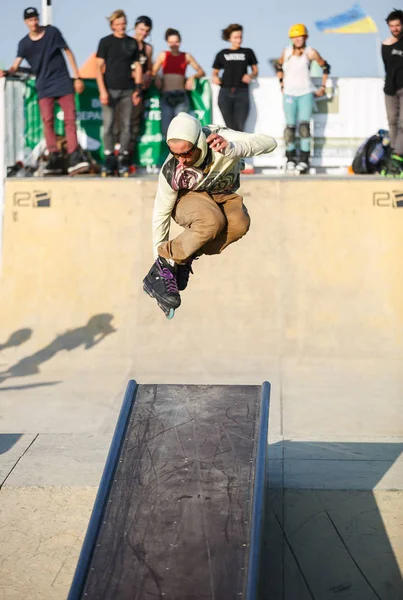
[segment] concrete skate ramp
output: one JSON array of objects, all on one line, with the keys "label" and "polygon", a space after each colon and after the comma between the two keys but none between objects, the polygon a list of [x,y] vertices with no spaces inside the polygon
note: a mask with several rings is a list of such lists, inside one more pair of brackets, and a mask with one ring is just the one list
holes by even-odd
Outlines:
[{"label": "concrete skate ramp", "polygon": [[396,183],[384,181],[245,181],[242,191],[253,222],[247,237],[227,249],[220,257],[205,257],[194,265],[195,272],[173,323],[167,322],[154,302],[143,293],[141,282],[152,261],[150,234],[155,181],[77,180],[12,180],[7,182],[2,267],[0,335],[3,342],[19,330],[31,331],[30,338],[15,348],[17,358],[24,356],[24,363],[12,365],[8,385],[20,377],[53,370],[54,363],[63,358],[66,367],[82,366],[82,359],[91,354],[91,362],[102,355],[125,362],[141,382],[262,382],[268,367],[277,369],[279,358],[333,358],[394,361],[403,354],[403,285],[401,260],[403,248],[403,207],[396,207]]},{"label": "concrete skate ramp", "polygon": [[151,264],[151,217],[156,180],[16,179],[7,181],[0,291],[0,460],[2,507],[0,527],[8,543],[1,556],[0,597],[10,600],[30,596],[31,600],[58,600],[67,594],[127,382],[131,377],[141,384],[202,384],[259,385],[265,380],[272,382],[269,475],[273,506],[269,530],[272,553],[268,562],[270,600],[332,599],[336,593],[355,600],[403,598],[401,567],[403,563],[402,526],[403,448],[401,403],[403,391],[403,183],[374,179],[244,179],[241,190],[253,222],[249,233],[220,256],[200,258],[175,318],[168,322],[156,303],[143,293],[141,281]]}]

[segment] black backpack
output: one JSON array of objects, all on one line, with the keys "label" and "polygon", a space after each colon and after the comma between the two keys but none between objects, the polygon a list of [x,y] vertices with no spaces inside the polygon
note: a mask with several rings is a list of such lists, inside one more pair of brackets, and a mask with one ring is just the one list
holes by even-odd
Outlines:
[{"label": "black backpack", "polygon": [[381,129],[377,133],[366,140],[359,148],[354,158],[352,165],[352,169],[355,174],[368,174],[379,173],[388,161],[390,154],[390,144],[388,131]]}]

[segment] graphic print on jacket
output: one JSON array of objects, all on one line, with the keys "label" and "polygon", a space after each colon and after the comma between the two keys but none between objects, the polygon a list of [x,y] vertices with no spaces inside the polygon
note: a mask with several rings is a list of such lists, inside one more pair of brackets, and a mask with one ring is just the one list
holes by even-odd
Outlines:
[{"label": "graphic print on jacket", "polygon": [[[163,167],[162,172],[168,184],[174,191],[178,191],[182,189],[196,190],[200,192],[219,193],[234,193],[240,186],[240,171],[243,167],[243,161],[239,159],[232,161],[225,160],[223,155],[216,153],[209,149],[203,163],[197,167],[193,166],[183,166],[174,156],[167,160]],[[207,128],[202,128],[207,136],[212,132]],[[226,162],[225,167],[222,163]]]}]

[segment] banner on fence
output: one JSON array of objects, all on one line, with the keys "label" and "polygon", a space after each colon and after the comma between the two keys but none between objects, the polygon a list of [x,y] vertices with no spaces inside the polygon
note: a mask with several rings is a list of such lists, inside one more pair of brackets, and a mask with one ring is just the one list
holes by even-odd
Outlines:
[{"label": "banner on fence", "polygon": [[[97,161],[103,161],[103,131],[102,110],[96,80],[86,79],[85,84],[85,91],[80,95],[76,95],[77,125],[79,143],[83,149],[90,151]],[[166,151],[161,132],[160,92],[155,88],[150,88],[145,97],[145,112],[143,126],[138,143],[137,150],[138,154],[135,158],[135,162],[142,166],[149,166],[161,164],[166,155]],[[40,115],[34,80],[29,80],[26,85],[25,108],[25,137],[27,149],[33,150],[43,139],[43,125]],[[208,79],[198,80],[195,89],[189,93],[190,97],[191,113],[200,120],[203,126],[212,122],[212,105],[210,84]],[[64,117],[63,112],[56,102],[55,109],[55,131],[57,135],[64,136]]]}]

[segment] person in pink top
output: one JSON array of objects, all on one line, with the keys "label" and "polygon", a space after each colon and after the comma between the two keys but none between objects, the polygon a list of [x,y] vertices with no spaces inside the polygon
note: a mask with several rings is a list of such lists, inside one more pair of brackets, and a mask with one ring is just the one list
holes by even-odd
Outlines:
[{"label": "person in pink top", "polygon": [[[181,36],[178,30],[170,28],[165,32],[165,39],[169,47],[169,51],[164,51],[160,53],[152,69],[153,76],[157,76],[158,72],[162,70],[163,77],[162,82],[161,113],[162,121],[161,125],[164,138],[166,138],[168,127],[172,119],[181,112],[189,112],[189,100],[187,92],[194,88],[195,80],[205,76],[205,72],[190,53],[180,52]],[[188,64],[196,71],[195,74],[187,78],[185,76]]]}]

